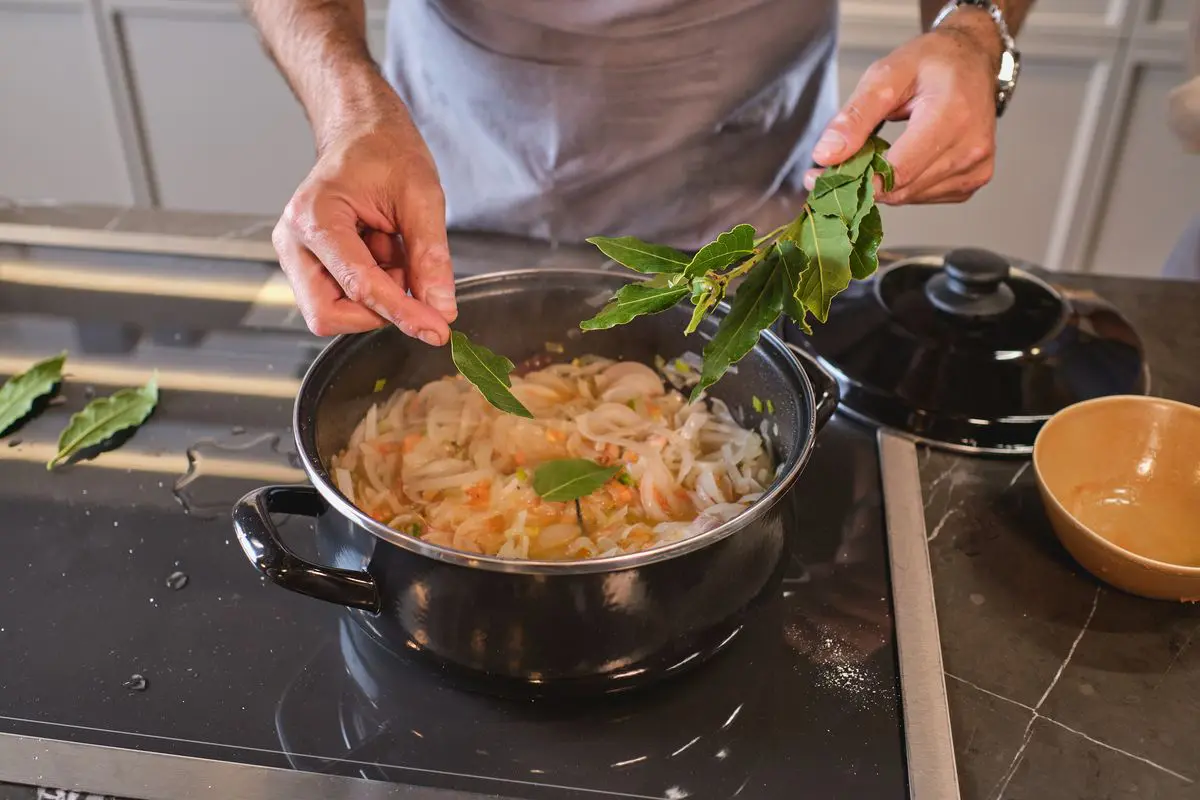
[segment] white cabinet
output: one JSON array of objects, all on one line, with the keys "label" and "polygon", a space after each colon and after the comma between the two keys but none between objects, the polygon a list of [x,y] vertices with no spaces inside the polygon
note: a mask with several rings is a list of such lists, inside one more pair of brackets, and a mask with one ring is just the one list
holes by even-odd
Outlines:
[{"label": "white cabinet", "polygon": [[[313,145],[302,111],[232,0],[0,0],[0,196],[127,204],[276,215],[313,162]],[[1190,0],[1040,0],[1019,40],[1025,55],[1021,84],[1008,114],[999,123],[997,177],[968,203],[884,209],[888,244],[981,245],[1059,269],[1154,275],[1192,214],[1200,211],[1200,156],[1186,156],[1165,127],[1166,92],[1183,78]],[[867,64],[916,32],[918,14],[915,0],[843,2],[839,66],[843,96],[848,94]],[[383,56],[385,0],[369,0],[371,45],[377,56]],[[888,125],[883,134],[894,141],[904,126]]]}]

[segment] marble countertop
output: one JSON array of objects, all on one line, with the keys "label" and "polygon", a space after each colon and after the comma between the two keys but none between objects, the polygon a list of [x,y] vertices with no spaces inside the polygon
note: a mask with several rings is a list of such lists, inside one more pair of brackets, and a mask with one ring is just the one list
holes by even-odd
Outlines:
[{"label": "marble countertop", "polygon": [[[1200,688],[1200,605],[1149,601],[1129,596],[1098,582],[1076,564],[1055,539],[1042,508],[1029,462],[972,458],[921,449],[921,471],[947,684],[963,800],[1183,800],[1200,797]],[[1118,306],[1141,333],[1152,370],[1153,393],[1200,405],[1200,285],[1065,274],[1056,279],[1068,286],[1091,288]],[[232,242],[246,258],[271,260],[269,239],[273,220],[253,217],[97,207],[21,206],[0,200],[0,240],[8,226],[175,237],[194,243]],[[471,271],[529,265],[529,247],[505,240],[470,237],[453,243],[457,265]],[[594,249],[565,247],[545,249],[558,265],[597,266]],[[0,786],[0,800],[33,800],[35,789]]]}]

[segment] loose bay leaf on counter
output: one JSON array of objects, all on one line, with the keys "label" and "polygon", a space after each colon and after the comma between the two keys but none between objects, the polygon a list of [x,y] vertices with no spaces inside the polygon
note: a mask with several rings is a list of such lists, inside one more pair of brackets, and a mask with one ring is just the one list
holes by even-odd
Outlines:
[{"label": "loose bay leaf on counter", "polygon": [[121,389],[109,397],[97,398],[71,417],[70,421],[59,437],[57,454],[47,465],[47,469],[51,469],[60,462],[107,441],[115,435],[130,428],[140,426],[149,416],[157,405],[159,393],[156,373],[144,387]]},{"label": "loose bay leaf on counter", "polygon": [[630,236],[614,238],[596,236],[586,240],[596,246],[608,257],[632,270],[643,273],[678,273],[683,271],[691,260],[687,255],[673,248],[662,245],[651,244]]},{"label": "loose bay leaf on counter", "polygon": [[588,459],[561,459],[545,462],[535,469],[532,480],[533,490],[544,500],[555,502],[570,502],[588,495],[601,488],[621,471],[622,465],[606,467]]},{"label": "loose bay leaf on counter", "polygon": [[461,374],[476,387],[487,401],[501,411],[530,419],[534,416],[511,392],[511,373],[516,366],[510,360],[480,345],[473,344],[466,335],[458,331],[451,331],[451,354],[453,362]]},{"label": "loose bay leaf on counter", "polygon": [[62,379],[62,370],[67,354],[64,352],[36,363],[25,371],[12,377],[0,387],[0,436],[31,412],[37,399],[51,392]]}]

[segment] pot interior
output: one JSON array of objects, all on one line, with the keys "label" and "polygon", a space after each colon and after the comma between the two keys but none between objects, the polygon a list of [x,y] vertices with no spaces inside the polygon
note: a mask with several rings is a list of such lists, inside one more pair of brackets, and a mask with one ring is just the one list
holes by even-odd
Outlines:
[{"label": "pot interior", "polygon": [[[604,331],[580,332],[579,322],[594,315],[615,291],[630,281],[621,273],[574,270],[533,270],[485,275],[458,283],[459,317],[452,327],[518,364],[538,356],[560,362],[588,354],[653,364],[657,355],[669,361],[691,351],[698,355],[715,332],[724,307],[706,320],[692,336],[683,335],[693,307],[689,303]],[[432,348],[412,339],[390,326],[370,333],[341,337],[332,342],[314,363],[296,400],[297,437],[302,455],[314,472],[334,490],[326,467],[346,443],[372,402],[382,402],[398,389],[414,388],[455,372],[448,347]],[[785,463],[776,481],[788,479],[814,430],[814,404],[811,386],[798,362],[777,337],[764,335],[750,352],[708,392],[724,401],[742,425],[758,430],[764,419],[776,464]],[[755,411],[755,397],[764,405],[762,412]],[[387,381],[380,392],[374,391],[379,380]]]}]

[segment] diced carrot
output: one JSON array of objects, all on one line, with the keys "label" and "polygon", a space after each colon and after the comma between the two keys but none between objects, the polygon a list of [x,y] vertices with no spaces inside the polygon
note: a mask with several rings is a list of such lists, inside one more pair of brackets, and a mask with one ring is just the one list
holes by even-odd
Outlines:
[{"label": "diced carrot", "polygon": [[410,453],[417,445],[423,437],[419,434],[414,433],[405,437],[402,444],[402,449],[404,453]]},{"label": "diced carrot", "polygon": [[490,500],[491,481],[484,480],[476,484],[466,487],[465,492],[471,505],[478,507],[486,507]]},{"label": "diced carrot", "polygon": [[526,463],[526,457],[523,451],[518,450],[514,453],[513,458],[515,463],[519,466],[524,466]]},{"label": "diced carrot", "polygon": [[381,442],[374,445],[375,449],[381,454],[385,455],[403,451],[404,447],[403,443],[391,442]]},{"label": "diced carrot", "polygon": [[566,440],[566,434],[560,431],[553,429],[548,429],[546,432],[546,439],[551,442],[558,443]]}]

